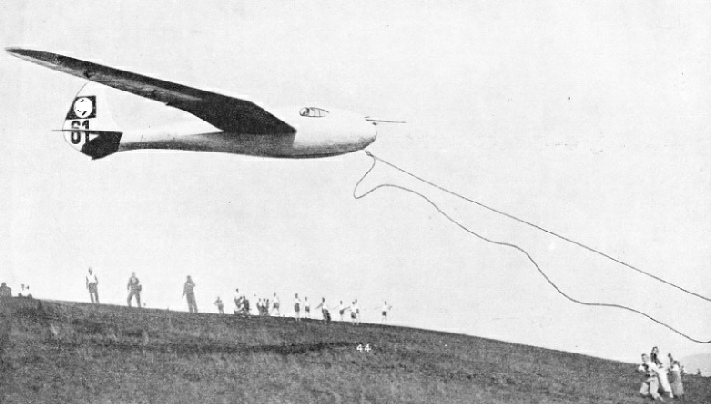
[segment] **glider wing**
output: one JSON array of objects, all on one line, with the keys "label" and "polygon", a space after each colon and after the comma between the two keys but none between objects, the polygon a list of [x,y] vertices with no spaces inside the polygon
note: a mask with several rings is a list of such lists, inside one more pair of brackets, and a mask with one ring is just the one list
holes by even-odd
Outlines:
[{"label": "glider wing", "polygon": [[49,52],[7,47],[8,52],[15,56],[49,68],[102,84],[146,98],[164,103],[169,106],[188,112],[224,131],[251,134],[291,134],[295,132],[294,128],[253,102],[198,89],[172,82],[161,80],[130,72]]}]

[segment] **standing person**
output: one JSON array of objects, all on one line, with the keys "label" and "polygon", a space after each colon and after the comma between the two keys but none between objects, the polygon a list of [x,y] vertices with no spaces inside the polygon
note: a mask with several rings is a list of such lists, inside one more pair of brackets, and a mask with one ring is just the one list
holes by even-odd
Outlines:
[{"label": "standing person", "polygon": [[224,314],[224,304],[219,296],[217,296],[217,298],[214,304],[216,305],[220,314]]},{"label": "standing person", "polygon": [[310,303],[308,300],[307,296],[305,296],[304,299],[304,305],[305,317],[309,319],[311,318],[310,315]]},{"label": "standing person", "polygon": [[654,346],[651,351],[650,354],[650,360],[658,366],[661,364],[661,361],[659,357],[659,348],[656,346]]},{"label": "standing person", "polygon": [[327,323],[331,321],[331,317],[329,311],[328,312],[328,307],[326,303],[325,297],[323,297],[321,302],[316,308],[316,310],[320,308],[322,312],[323,320],[327,322]]},{"label": "standing person", "polygon": [[381,311],[382,319],[381,317],[381,322],[384,323],[387,321],[387,316],[388,312],[392,309],[392,306],[387,304],[387,302],[385,301]]},{"label": "standing person", "polygon": [[682,368],[680,362],[676,360],[674,360],[671,354],[669,354],[670,364],[670,382],[673,395],[676,398],[683,400],[684,396],[683,386],[682,381]]},{"label": "standing person", "polygon": [[301,301],[299,298],[298,293],[295,293],[294,311],[295,315],[295,319],[296,321],[300,321],[300,311]]},{"label": "standing person", "polygon": [[99,303],[98,288],[98,279],[96,275],[91,267],[89,267],[88,272],[85,278],[86,282],[86,287],[90,294],[91,302],[97,304]]},{"label": "standing person", "polygon": [[278,297],[276,293],[274,293],[274,297],[272,305],[273,306],[272,315],[275,316],[280,316],[280,302]]},{"label": "standing person", "polygon": [[340,317],[340,321],[342,322],[344,321],[344,317],[345,311],[349,310],[350,309],[344,306],[342,299],[339,303],[338,309]]},{"label": "standing person", "polygon": [[252,302],[254,302],[253,306],[255,307],[250,312],[254,315],[260,315],[261,313],[261,299],[258,299],[256,293],[253,295],[253,299]]},{"label": "standing person", "polygon": [[183,294],[186,298],[188,304],[189,312],[192,313],[196,313],[198,312],[195,300],[194,292],[193,290],[196,285],[189,274],[186,281],[184,285]]},{"label": "standing person", "polygon": [[359,315],[359,310],[357,302],[357,299],[352,302],[352,303],[350,307],[350,315],[352,323],[357,324],[360,322]]},{"label": "standing person", "polygon": [[654,346],[651,351],[650,356],[650,361],[657,365],[658,370],[659,386],[660,390],[668,396],[668,397],[673,398],[671,387],[670,383],[668,378],[667,369],[661,361],[659,348],[656,346]]},{"label": "standing person", "polygon": [[131,276],[128,283],[127,288],[130,292],[128,296],[127,302],[129,307],[132,307],[132,298],[135,296],[138,307],[141,308],[141,298],[142,286],[138,278],[136,276],[134,271]]},{"label": "standing person", "polygon": [[242,304],[243,306],[242,296],[239,295],[239,290],[237,287],[235,290],[235,294],[233,300],[235,306],[234,310],[234,314],[237,314],[242,312]]},{"label": "standing person", "polygon": [[249,315],[250,313],[250,301],[245,297],[247,296],[242,295],[242,300],[243,306],[242,304],[243,311],[241,312],[245,315]]},{"label": "standing person", "polygon": [[645,378],[640,387],[639,393],[643,397],[651,397],[655,400],[661,400],[661,397],[658,392],[659,389],[658,368],[656,364],[650,360],[649,356],[645,353],[641,354],[642,364],[638,367],[638,371],[645,373]]}]

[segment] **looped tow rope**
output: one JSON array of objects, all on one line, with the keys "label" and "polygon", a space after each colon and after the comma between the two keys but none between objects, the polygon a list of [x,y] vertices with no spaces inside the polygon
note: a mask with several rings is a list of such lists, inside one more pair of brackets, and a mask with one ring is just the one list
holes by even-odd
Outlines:
[{"label": "looped tow rope", "polygon": [[711,344],[711,340],[705,341],[696,339],[682,332],[644,312],[623,305],[611,303],[587,302],[576,299],[563,291],[552,281],[528,252],[516,244],[489,239],[470,229],[444,212],[436,203],[421,193],[406,187],[390,183],[382,183],[358,196],[357,191],[358,187],[372,171],[379,161],[419,181],[465,201],[479,206],[500,215],[524,224],[551,235],[557,238],[580,247],[649,277],[657,281],[675,288],[687,294],[695,296],[711,303],[711,298],[698,294],[654,275],[584,244],[502,211],[493,208],[482,203],[468,198],[422,178],[383,159],[376,156],[372,152],[366,151],[367,155],[373,159],[372,165],[357,182],[353,190],[353,197],[358,200],[382,188],[395,188],[419,196],[435,208],[439,214],[466,232],[486,242],[511,248],[524,254],[550,286],[558,293],[571,302],[586,306],[606,307],[620,309],[640,315],[695,343],[704,344]]}]

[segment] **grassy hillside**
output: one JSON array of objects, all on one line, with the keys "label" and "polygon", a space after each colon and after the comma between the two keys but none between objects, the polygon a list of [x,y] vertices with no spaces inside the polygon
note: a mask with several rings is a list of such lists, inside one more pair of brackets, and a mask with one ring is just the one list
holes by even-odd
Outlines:
[{"label": "grassy hillside", "polygon": [[[356,326],[344,323],[325,324],[319,321],[296,322],[289,318],[251,317],[130,309],[124,307],[39,301],[14,298],[4,305],[0,333],[2,352],[0,387],[0,402],[7,403],[328,403],[364,402],[453,403],[574,403],[578,402],[625,403],[646,402],[635,396],[641,380],[633,365],[573,354],[467,336],[406,328],[366,324]],[[711,402],[711,379],[695,376],[685,376],[685,386],[690,402]],[[375,347],[372,353],[356,352],[357,343],[370,343]]]}]

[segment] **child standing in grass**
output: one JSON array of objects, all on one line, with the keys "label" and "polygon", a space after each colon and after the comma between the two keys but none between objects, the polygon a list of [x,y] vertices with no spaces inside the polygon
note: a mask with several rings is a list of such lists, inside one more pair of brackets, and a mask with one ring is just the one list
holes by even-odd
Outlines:
[{"label": "child standing in grass", "polygon": [[304,299],[304,305],[305,317],[309,319],[311,318],[310,315],[310,303],[308,300],[307,296],[305,296]]}]

